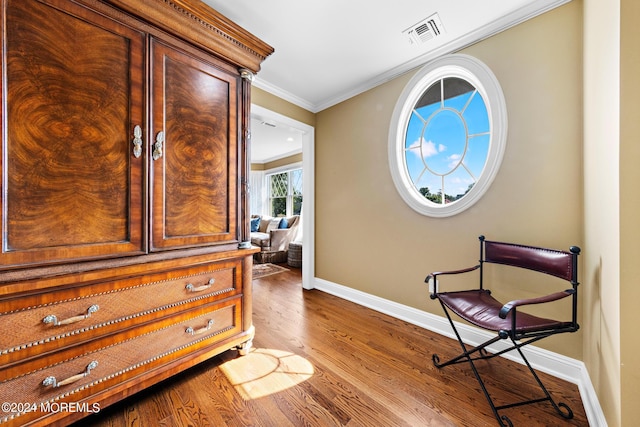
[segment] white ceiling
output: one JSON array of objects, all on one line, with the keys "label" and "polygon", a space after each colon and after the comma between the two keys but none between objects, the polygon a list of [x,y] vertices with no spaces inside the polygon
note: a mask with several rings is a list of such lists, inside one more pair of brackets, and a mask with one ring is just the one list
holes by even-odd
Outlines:
[{"label": "white ceiling", "polygon": [[[300,0],[201,0],[275,48],[275,52],[263,62],[261,70],[254,81],[254,85],[312,112],[318,112],[396,77],[446,53],[451,53],[558,6],[571,0],[343,0],[304,1]],[[266,158],[277,157],[283,154],[261,155],[262,161],[256,157],[262,140],[276,134],[283,152],[291,151],[285,142],[291,135],[281,135],[281,129],[258,125],[254,119],[252,130],[252,161],[263,162]],[[441,34],[425,42],[411,43],[405,30],[435,14],[439,17]]]},{"label": "white ceiling", "polygon": [[251,163],[264,164],[282,158],[297,154],[302,152],[302,139],[303,131],[267,116],[252,113],[251,122]]}]

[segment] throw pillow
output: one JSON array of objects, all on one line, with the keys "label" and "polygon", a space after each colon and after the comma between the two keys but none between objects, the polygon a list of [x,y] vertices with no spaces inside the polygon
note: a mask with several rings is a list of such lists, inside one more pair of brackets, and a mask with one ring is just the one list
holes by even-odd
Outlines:
[{"label": "throw pillow", "polygon": [[289,225],[287,220],[286,218],[282,218],[280,221],[278,228],[281,229],[287,229]]},{"label": "throw pillow", "polygon": [[256,218],[251,219],[251,232],[258,232],[261,218],[260,217],[256,217]]},{"label": "throw pillow", "polygon": [[273,218],[269,216],[263,215],[262,217],[261,215],[261,220],[259,226],[259,232],[263,232],[263,233],[267,232],[267,229],[271,222],[271,221]]},{"label": "throw pillow", "polygon": [[267,227],[265,232],[269,233],[272,230],[274,230],[278,228],[279,227],[280,219],[281,218],[277,218],[275,219],[271,219]]}]

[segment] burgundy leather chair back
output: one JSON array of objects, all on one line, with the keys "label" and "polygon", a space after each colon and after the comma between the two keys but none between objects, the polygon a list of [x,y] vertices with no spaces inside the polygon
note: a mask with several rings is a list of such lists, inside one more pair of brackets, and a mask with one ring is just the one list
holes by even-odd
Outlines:
[{"label": "burgundy leather chair back", "polygon": [[535,247],[490,241],[484,240],[484,262],[501,264],[524,268],[552,275],[571,282],[575,282],[577,277],[576,266],[574,259],[575,255],[570,252],[561,251]]}]

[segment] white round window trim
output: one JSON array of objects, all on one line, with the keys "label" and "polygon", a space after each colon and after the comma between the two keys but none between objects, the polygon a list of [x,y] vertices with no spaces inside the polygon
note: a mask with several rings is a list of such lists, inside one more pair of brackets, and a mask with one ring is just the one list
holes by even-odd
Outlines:
[{"label": "white round window trim", "polygon": [[[503,92],[496,77],[486,65],[477,59],[468,55],[453,54],[434,60],[426,65],[410,80],[400,96],[394,110],[390,124],[388,153],[390,169],[393,181],[401,197],[411,208],[424,215],[434,217],[448,217],[462,212],[477,202],[489,188],[495,177],[501,164],[506,144],[507,130],[507,112]],[[448,77],[457,77],[468,81],[479,91],[485,101],[490,125],[491,134],[487,159],[483,170],[478,180],[469,192],[459,200],[443,205],[434,203],[424,197],[415,187],[408,174],[405,162],[405,135],[409,119],[414,106],[426,90],[436,81]]]}]

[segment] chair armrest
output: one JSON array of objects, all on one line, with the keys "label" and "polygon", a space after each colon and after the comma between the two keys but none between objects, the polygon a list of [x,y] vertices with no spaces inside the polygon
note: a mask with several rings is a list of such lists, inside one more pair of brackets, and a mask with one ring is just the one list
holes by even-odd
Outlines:
[{"label": "chair armrest", "polygon": [[458,274],[470,272],[475,270],[479,268],[480,264],[475,266],[463,269],[447,271],[437,272],[430,273],[426,278],[425,281],[426,284],[432,278],[434,278],[439,275],[445,275]]},{"label": "chair armrest", "polygon": [[288,245],[294,237],[295,229],[293,228],[287,228],[285,229],[275,229],[270,231],[270,246],[272,251],[283,251],[288,249]]},{"label": "chair armrest", "polygon": [[433,284],[434,282],[433,288],[431,294],[431,300],[436,298],[435,294],[437,293],[437,285],[436,280],[437,276],[442,275],[451,275],[471,272],[480,268],[479,264],[472,267],[456,270],[444,271],[438,272],[434,272],[427,275],[425,279],[425,283],[429,283],[433,278]]},{"label": "chair armrest", "polygon": [[566,297],[574,294],[576,290],[570,289],[555,293],[540,297],[526,299],[514,300],[507,303],[502,307],[499,313],[499,318],[505,319],[510,311],[515,307],[524,305],[528,305],[544,303],[555,301]]}]

